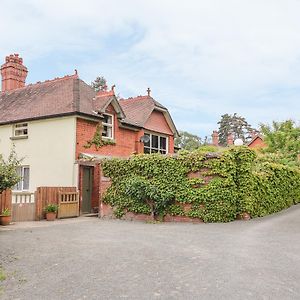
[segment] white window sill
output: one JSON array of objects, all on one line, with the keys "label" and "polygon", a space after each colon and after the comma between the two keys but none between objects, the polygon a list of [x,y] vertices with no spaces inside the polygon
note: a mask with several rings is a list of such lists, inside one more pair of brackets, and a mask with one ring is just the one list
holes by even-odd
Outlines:
[{"label": "white window sill", "polygon": [[14,136],[9,138],[12,140],[15,140],[28,139],[28,136]]}]

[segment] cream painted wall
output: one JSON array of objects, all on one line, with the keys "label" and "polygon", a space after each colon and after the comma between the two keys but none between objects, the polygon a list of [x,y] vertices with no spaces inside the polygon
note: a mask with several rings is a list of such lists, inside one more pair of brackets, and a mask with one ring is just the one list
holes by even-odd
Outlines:
[{"label": "cream painted wall", "polygon": [[78,180],[78,167],[75,163],[76,129],[76,117],[62,117],[64,118],[47,119],[28,122],[28,139],[11,140],[13,132],[13,125],[4,125],[0,126],[0,154],[7,158],[14,143],[18,158],[24,158],[21,164],[30,166],[30,179],[29,188],[30,192],[34,192],[38,186],[77,186]]}]

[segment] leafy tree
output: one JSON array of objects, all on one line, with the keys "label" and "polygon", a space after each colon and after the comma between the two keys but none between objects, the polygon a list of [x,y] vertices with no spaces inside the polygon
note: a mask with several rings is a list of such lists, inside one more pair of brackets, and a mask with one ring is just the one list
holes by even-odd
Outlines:
[{"label": "leafy tree", "polygon": [[176,137],[175,140],[175,146],[179,147],[182,149],[188,150],[192,150],[196,149],[202,145],[202,141],[201,138],[196,135],[194,135],[185,131],[181,131],[179,132],[180,136]]},{"label": "leafy tree", "polygon": [[97,77],[92,83],[91,81],[91,86],[96,92],[101,91],[105,91],[107,88],[107,80],[102,76]]},{"label": "leafy tree", "polygon": [[12,150],[7,160],[4,160],[3,156],[0,153],[0,193],[5,190],[10,188],[17,184],[20,179],[20,178],[17,172],[17,168],[20,164],[20,160],[17,159],[16,155],[14,150]]},{"label": "leafy tree", "polygon": [[267,143],[267,148],[263,151],[267,152],[280,154],[290,158],[295,159],[300,152],[300,126],[297,126],[294,121],[290,120],[285,120],[287,121],[279,122],[273,121],[271,126],[264,124],[260,124],[260,129],[264,137],[264,141]]},{"label": "leafy tree", "polygon": [[227,145],[227,138],[229,134],[233,134],[233,138],[236,139],[241,139],[245,142],[251,137],[251,133],[256,130],[251,127],[251,126],[246,120],[245,118],[234,113],[233,115],[225,114],[221,116],[221,120],[218,122],[219,126],[219,141],[220,145],[225,146]]}]

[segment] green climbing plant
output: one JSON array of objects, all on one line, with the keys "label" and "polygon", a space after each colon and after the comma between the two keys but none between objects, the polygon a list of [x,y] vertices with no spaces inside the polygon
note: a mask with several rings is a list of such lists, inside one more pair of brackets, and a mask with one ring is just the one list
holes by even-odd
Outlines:
[{"label": "green climbing plant", "polygon": [[[117,217],[121,217],[127,212],[150,214],[159,218],[168,214],[176,216],[185,216],[193,218],[200,218],[206,222],[226,222],[234,220],[240,214],[246,212],[253,217],[264,216],[284,209],[300,201],[300,173],[299,168],[272,162],[267,159],[263,160],[254,151],[242,146],[243,147],[234,147],[221,153],[204,151],[200,149],[191,152],[182,151],[176,156],[164,156],[159,154],[143,155],[137,155],[127,159],[119,159],[103,160],[102,165],[104,175],[112,179],[112,184],[104,196],[104,201],[112,206]],[[189,205],[190,209],[184,210],[184,205]]]},{"label": "green climbing plant", "polygon": [[97,150],[101,147],[105,145],[115,145],[115,141],[110,139],[103,139],[102,133],[103,131],[103,127],[102,123],[99,123],[96,128],[94,135],[92,139],[87,141],[87,142],[84,146],[85,148],[89,148],[93,145],[95,146]]}]

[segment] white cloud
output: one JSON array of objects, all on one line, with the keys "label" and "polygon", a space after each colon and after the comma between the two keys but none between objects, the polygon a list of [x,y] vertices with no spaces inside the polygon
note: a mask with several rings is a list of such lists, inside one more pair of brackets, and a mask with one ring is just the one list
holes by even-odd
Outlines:
[{"label": "white cloud", "polygon": [[[33,0],[23,1],[3,0],[1,4],[0,28],[1,38],[0,58],[12,52],[19,52],[33,66],[35,62],[39,62],[38,67],[43,67],[42,58],[51,55],[55,57],[57,53],[64,53],[60,56],[62,67],[66,64],[66,72],[70,64],[62,59],[69,54],[79,70],[80,75],[89,82],[100,73],[118,85],[121,92],[126,95],[143,93],[149,84],[155,96],[173,111],[175,120],[181,129],[206,133],[212,124],[216,124],[220,115],[225,112],[232,113],[236,111],[242,114],[254,124],[269,121],[273,118],[290,118],[299,119],[300,73],[300,2],[296,0],[199,0],[175,1],[167,0],[137,1],[55,0],[47,1]],[[186,123],[184,114],[193,118]],[[44,69],[45,77],[48,69]],[[124,37],[121,42],[117,39]]]}]

